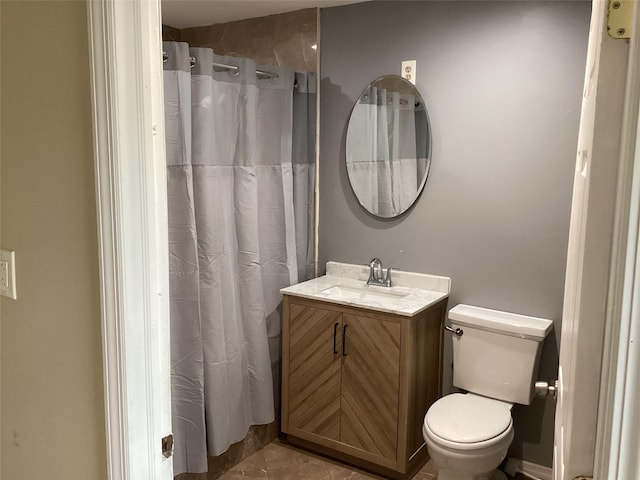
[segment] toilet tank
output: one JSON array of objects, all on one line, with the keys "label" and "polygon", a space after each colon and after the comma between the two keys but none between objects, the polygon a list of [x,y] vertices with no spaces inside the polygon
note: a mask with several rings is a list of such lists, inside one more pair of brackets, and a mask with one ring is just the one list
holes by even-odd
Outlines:
[{"label": "toilet tank", "polygon": [[553,327],[553,322],[550,320],[460,304],[450,310],[449,317],[452,327],[462,329],[463,334],[459,336],[453,335],[453,383],[456,387],[491,398],[527,405],[531,403],[534,393],[534,384],[537,379],[538,368],[543,341]]}]

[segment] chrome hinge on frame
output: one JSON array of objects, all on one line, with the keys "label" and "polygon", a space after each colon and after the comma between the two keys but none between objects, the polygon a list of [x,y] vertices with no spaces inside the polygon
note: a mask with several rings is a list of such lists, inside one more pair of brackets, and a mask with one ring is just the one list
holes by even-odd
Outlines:
[{"label": "chrome hinge on frame", "polygon": [[607,24],[607,29],[610,37],[621,39],[626,39],[630,38],[632,28],[633,16],[634,0],[609,0]]},{"label": "chrome hinge on frame", "polygon": [[173,452],[173,446],[174,442],[172,433],[162,438],[162,453],[165,458],[168,458],[172,456]]}]

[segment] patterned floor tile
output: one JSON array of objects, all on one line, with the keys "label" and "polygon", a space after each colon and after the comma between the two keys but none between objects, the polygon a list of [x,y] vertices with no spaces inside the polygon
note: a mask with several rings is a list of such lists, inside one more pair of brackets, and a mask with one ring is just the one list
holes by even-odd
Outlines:
[{"label": "patterned floor tile", "polygon": [[[221,476],[220,480],[243,480],[247,479],[262,480],[384,480],[384,478],[355,468],[345,464],[282,443],[278,441],[274,441],[261,450],[252,455]],[[437,469],[429,461],[412,480],[437,480]]]},{"label": "patterned floor tile", "polygon": [[262,449],[248,457],[240,463],[219,477],[222,480],[231,480],[252,479],[269,480],[265,459]]}]

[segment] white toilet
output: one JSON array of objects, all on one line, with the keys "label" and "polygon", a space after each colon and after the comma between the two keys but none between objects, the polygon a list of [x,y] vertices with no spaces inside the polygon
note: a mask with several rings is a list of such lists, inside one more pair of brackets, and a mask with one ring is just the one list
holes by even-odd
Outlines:
[{"label": "white toilet", "polygon": [[454,393],[441,398],[430,407],[424,418],[423,433],[430,457],[438,468],[438,480],[495,480],[506,479],[505,474],[496,469],[504,459],[514,436],[511,409],[513,403],[528,405],[532,401],[543,340],[554,326],[551,320],[525,316],[465,305],[458,305],[448,312],[452,328],[459,331],[453,334],[453,385],[469,393]]}]

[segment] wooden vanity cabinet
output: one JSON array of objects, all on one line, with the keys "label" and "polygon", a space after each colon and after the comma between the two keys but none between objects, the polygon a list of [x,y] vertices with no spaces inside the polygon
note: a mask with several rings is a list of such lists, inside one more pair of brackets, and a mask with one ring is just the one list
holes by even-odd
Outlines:
[{"label": "wooden vanity cabinet", "polygon": [[292,296],[284,294],[282,342],[282,431],[290,442],[394,478],[407,478],[421,467],[428,458],[422,434],[423,418],[430,405],[441,396],[442,348],[443,329],[447,302],[446,298],[413,317],[408,317]]}]

